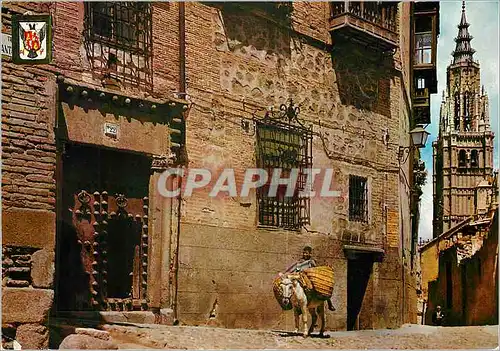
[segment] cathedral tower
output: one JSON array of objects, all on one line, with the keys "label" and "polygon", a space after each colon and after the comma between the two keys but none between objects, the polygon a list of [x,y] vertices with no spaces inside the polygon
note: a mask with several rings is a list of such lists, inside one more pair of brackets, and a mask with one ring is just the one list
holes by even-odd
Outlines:
[{"label": "cathedral tower", "polygon": [[488,108],[488,97],[480,83],[480,64],[472,58],[475,52],[470,43],[473,37],[469,34],[464,2],[462,6],[461,22],[458,26],[458,34],[455,39],[456,47],[452,54],[453,58],[447,69],[447,86],[443,94],[441,105],[438,138],[433,144],[433,160],[434,164],[433,185],[434,214],[433,237],[436,237],[472,215],[485,211],[481,191],[486,187],[491,189],[493,170],[493,142],[494,134],[491,130]]}]

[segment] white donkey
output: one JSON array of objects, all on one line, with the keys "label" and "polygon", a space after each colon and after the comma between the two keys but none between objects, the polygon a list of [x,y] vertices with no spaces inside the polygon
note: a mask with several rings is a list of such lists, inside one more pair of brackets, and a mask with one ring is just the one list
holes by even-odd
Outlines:
[{"label": "white donkey", "polygon": [[[325,300],[321,300],[310,294],[306,294],[303,288],[299,282],[300,278],[298,274],[292,274],[284,275],[280,273],[280,287],[282,291],[283,301],[282,300],[283,305],[287,305],[290,301],[292,303],[295,320],[295,332],[299,332],[299,316],[302,315],[303,329],[303,336],[306,337],[312,333],[317,321],[317,312],[320,316],[321,322],[320,336],[324,336],[325,322],[325,315],[324,306]],[[308,310],[312,318],[311,325],[308,330],[307,315]]]}]

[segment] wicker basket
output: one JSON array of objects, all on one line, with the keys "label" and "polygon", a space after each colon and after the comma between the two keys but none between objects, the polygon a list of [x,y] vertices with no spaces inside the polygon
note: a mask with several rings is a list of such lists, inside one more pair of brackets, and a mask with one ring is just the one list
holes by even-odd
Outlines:
[{"label": "wicker basket", "polygon": [[325,266],[320,266],[318,267],[308,268],[303,270],[303,273],[308,277],[314,288],[314,289],[319,296],[318,297],[327,299],[332,297],[333,291],[333,282],[334,284],[333,270],[331,267]]},{"label": "wicker basket", "polygon": [[293,307],[291,303],[291,301],[290,300],[288,304],[283,304],[283,298],[282,291],[280,287],[280,283],[281,279],[282,278],[278,277],[274,280],[273,285],[273,291],[276,299],[280,305],[283,310],[291,310]]}]

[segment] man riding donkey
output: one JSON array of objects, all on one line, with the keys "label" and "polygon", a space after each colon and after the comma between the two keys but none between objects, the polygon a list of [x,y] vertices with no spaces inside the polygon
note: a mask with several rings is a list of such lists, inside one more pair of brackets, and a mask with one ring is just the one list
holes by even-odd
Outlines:
[{"label": "man riding donkey", "polygon": [[[305,269],[317,267],[316,261],[312,258],[312,248],[309,246],[304,246],[302,253],[302,258],[286,269],[285,274],[290,273],[297,273],[301,272]],[[332,303],[331,298],[326,300],[328,305],[328,308],[331,312],[336,310]],[[313,286],[309,280],[305,280],[304,283],[309,286],[304,287],[310,290],[313,290]]]},{"label": "man riding donkey", "polygon": [[[331,267],[325,266],[317,266],[315,261],[311,258],[312,252],[311,247],[307,246],[303,250],[302,258],[287,269],[285,273],[280,273],[275,279],[273,283],[273,290],[276,298],[283,310],[293,310],[295,319],[295,329],[298,333],[300,325],[300,319],[302,320],[303,334],[304,337],[311,335],[316,325],[317,318],[319,317],[321,322],[320,336],[324,336],[325,326],[325,319],[324,302],[327,301],[329,309],[333,311],[335,310],[331,301],[333,290],[333,271]],[[312,319],[310,327],[308,329],[308,312]]]}]

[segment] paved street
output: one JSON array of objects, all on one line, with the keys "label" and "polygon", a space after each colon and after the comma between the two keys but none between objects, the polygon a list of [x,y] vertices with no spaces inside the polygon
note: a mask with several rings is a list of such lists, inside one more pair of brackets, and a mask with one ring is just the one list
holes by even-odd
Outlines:
[{"label": "paved street", "polygon": [[265,331],[234,329],[233,330],[208,327],[190,327],[184,326],[178,327],[157,325],[135,326],[104,325],[104,329],[110,332],[113,342],[117,344],[120,349],[136,348],[201,349],[339,349],[472,349],[492,349],[498,346],[498,326],[468,327],[441,327],[410,325],[406,325],[396,330],[371,330],[347,332],[331,332],[327,333],[329,337],[323,339],[316,337],[305,338],[278,331]]}]

